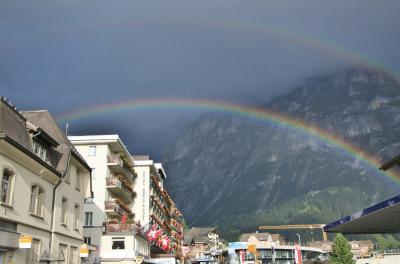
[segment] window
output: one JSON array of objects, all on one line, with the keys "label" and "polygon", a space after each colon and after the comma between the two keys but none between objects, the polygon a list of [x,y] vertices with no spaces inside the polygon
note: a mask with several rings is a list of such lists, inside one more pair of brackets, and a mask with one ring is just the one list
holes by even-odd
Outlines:
[{"label": "window", "polygon": [[125,243],[124,238],[113,238],[112,243],[112,249],[125,249]]},{"label": "window", "polygon": [[77,247],[72,247],[71,245],[70,249],[69,262],[69,264],[76,264],[77,262]]},{"label": "window", "polygon": [[93,212],[85,212],[85,226],[92,226],[93,224]]},{"label": "window", "polygon": [[31,194],[30,209],[30,213],[34,215],[41,216],[43,216],[43,211],[45,196],[44,190],[39,186],[38,185],[34,185],[31,189]]},{"label": "window", "polygon": [[78,192],[81,188],[82,176],[83,172],[81,170],[77,170],[76,175],[76,182],[75,187],[77,191],[78,189]]},{"label": "window", "polygon": [[88,245],[91,245],[91,237],[84,237],[84,243]]},{"label": "window", "polygon": [[60,263],[65,264],[67,263],[68,252],[67,251],[68,248],[67,245],[61,244],[59,244],[59,250],[58,259],[61,260],[56,263]]},{"label": "window", "polygon": [[33,239],[31,248],[26,251],[27,257],[27,263],[35,264],[39,264],[40,254],[40,247],[41,241],[37,239]]},{"label": "window", "polygon": [[67,223],[67,216],[68,200],[65,198],[62,199],[61,210],[61,223],[62,225],[66,225]]},{"label": "window", "polygon": [[10,205],[11,205],[12,201],[13,182],[14,182],[15,175],[13,171],[7,168],[4,168],[3,171],[1,183],[0,196],[0,202]]},{"label": "window", "polygon": [[33,140],[33,149],[34,153],[42,159],[42,160],[47,161],[48,161],[47,151],[46,147],[38,142],[39,141]]},{"label": "window", "polygon": [[95,168],[90,168],[92,169],[91,174],[92,181],[94,181],[96,178]]},{"label": "window", "polygon": [[77,229],[79,228],[80,224],[80,216],[79,218],[80,212],[80,207],[79,205],[75,205],[74,210],[74,229],[78,230]]},{"label": "window", "polygon": [[89,149],[88,156],[96,156],[96,146],[89,146]]}]

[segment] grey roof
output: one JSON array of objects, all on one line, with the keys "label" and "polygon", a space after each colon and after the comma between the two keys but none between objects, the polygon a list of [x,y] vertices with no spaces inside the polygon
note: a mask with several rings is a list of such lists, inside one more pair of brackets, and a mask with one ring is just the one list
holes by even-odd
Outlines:
[{"label": "grey roof", "polygon": [[26,120],[9,102],[8,103],[4,97],[0,97],[0,131],[25,148],[31,150],[30,136],[29,135],[26,126]]},{"label": "grey roof", "polygon": [[56,149],[61,155],[56,166],[57,170],[64,173],[67,169],[68,164],[68,151],[71,150],[73,156],[80,161],[81,164],[85,166],[89,170],[91,170],[90,166],[86,162],[66,136],[61,130],[58,126],[55,120],[50,113],[46,110],[37,110],[35,111],[21,111],[22,115],[26,117],[30,122],[39,127],[47,133],[53,139],[60,144]]},{"label": "grey roof", "polygon": [[196,243],[209,243],[211,242],[207,234],[211,232],[216,233],[217,233],[217,229],[212,227],[192,227],[194,228],[184,230],[184,244],[189,246],[192,242]]},{"label": "grey roof", "polygon": [[247,242],[251,236],[252,236],[256,237],[258,241],[267,241],[270,236],[273,242],[274,241],[280,241],[281,239],[281,238],[280,234],[261,233],[244,233],[246,234],[242,234],[239,238],[239,241],[242,242]]},{"label": "grey roof", "polygon": [[[71,143],[58,127],[54,119],[49,112],[45,110],[35,111],[28,111],[18,112],[14,106],[3,97],[0,97],[0,133],[14,145],[36,160],[55,172],[60,176],[67,171],[68,162],[68,158],[71,149],[72,155],[80,161],[80,163],[90,171],[90,168]],[[32,145],[32,137],[45,138],[48,143],[49,141],[48,154],[48,161],[43,161],[33,152]]]}]

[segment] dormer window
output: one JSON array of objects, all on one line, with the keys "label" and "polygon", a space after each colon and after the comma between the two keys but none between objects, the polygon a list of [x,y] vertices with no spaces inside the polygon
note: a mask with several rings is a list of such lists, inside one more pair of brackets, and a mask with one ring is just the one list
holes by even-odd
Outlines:
[{"label": "dormer window", "polygon": [[33,150],[35,154],[43,160],[46,161],[48,161],[47,150],[45,146],[37,141],[38,140],[33,140]]}]

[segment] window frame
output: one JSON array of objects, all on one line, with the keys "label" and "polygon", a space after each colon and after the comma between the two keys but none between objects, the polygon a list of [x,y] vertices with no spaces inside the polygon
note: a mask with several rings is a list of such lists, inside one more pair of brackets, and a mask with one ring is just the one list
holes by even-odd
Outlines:
[{"label": "window frame", "polygon": [[[42,241],[39,239],[33,238],[32,240],[32,244],[31,248],[26,251],[26,258],[28,263],[37,264],[41,263],[40,262],[40,258]],[[33,248],[36,244],[37,248]],[[37,253],[37,256],[34,255]],[[37,257],[37,259],[33,258],[36,257]]]},{"label": "window frame", "polygon": [[62,197],[61,202],[61,211],[60,224],[64,226],[67,226],[67,222],[68,216],[67,211],[68,213],[68,199],[64,197]]},{"label": "window frame", "polygon": [[93,156],[91,157],[97,156],[97,146],[95,145],[92,145],[88,146],[88,156]]},{"label": "window frame", "polygon": [[93,213],[92,211],[89,211],[85,212],[85,221],[84,226],[87,227],[93,226]]},{"label": "window frame", "polygon": [[30,214],[35,216],[42,217],[42,219],[44,215],[45,201],[45,192],[44,188],[40,185],[36,183],[31,186],[30,204],[29,208],[29,212]]},{"label": "window frame", "polygon": [[77,204],[75,204],[74,207],[74,224],[73,226],[75,230],[79,230],[80,224],[80,216],[81,206]]},{"label": "window frame", "polygon": [[[9,166],[5,166],[1,168],[2,175],[1,173],[0,190],[0,204],[12,207],[13,203],[16,175],[17,177],[16,170]],[[11,174],[7,182],[5,201],[1,200],[3,199],[3,192],[4,172],[7,170],[11,172]]]}]

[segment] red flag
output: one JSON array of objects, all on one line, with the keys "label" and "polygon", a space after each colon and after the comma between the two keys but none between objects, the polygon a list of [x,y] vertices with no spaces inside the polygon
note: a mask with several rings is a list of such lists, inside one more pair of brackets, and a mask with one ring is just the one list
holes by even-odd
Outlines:
[{"label": "red flag", "polygon": [[122,217],[121,222],[122,224],[126,224],[127,220],[127,215],[124,213]]}]

